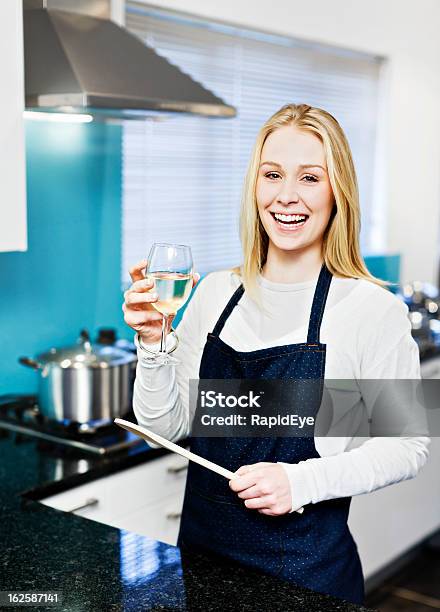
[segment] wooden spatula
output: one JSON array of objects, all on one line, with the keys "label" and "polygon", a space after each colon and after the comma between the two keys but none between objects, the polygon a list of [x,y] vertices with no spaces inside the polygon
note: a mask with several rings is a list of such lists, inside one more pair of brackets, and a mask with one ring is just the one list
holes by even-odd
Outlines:
[{"label": "wooden spatula", "polygon": [[[118,418],[113,421],[119,426],[139,436],[148,442],[152,442],[180,455],[185,458],[198,464],[230,480],[234,477],[234,473],[178,445],[143,427],[128,421]],[[303,507],[295,511],[301,514],[304,509]]]}]

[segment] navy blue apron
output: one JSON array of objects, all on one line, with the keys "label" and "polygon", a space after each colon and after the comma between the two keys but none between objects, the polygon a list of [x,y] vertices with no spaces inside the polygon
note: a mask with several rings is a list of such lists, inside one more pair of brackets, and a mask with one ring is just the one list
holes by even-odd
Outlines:
[{"label": "navy blue apron", "polygon": [[[299,585],[355,603],[362,604],[364,597],[364,582],[358,551],[347,524],[351,498],[340,498],[306,505],[303,514],[293,513],[273,517],[245,507],[244,502],[231,490],[226,479],[190,461],[178,542],[181,547],[220,555]],[[236,351],[220,339],[220,334],[230,314],[244,293],[243,284],[235,291],[219,318],[212,333],[208,333],[201,361],[199,379],[313,379],[325,381],[326,345],[319,342],[321,323],[332,275],[323,263],[315,290],[308,329],[307,342],[245,352]],[[192,451],[233,471],[244,465],[265,461],[295,463],[320,456],[315,447],[314,437],[266,438],[209,438],[195,437],[190,441]],[[315,396],[308,398],[307,415],[317,415],[321,400]]]}]

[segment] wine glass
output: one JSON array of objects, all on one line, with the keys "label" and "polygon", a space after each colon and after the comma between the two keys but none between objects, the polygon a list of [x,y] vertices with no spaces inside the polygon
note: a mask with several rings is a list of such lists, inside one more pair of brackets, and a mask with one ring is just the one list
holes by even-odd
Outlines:
[{"label": "wine glass", "polygon": [[185,245],[161,243],[153,243],[148,257],[146,271],[147,276],[153,280],[158,298],[157,302],[152,302],[152,306],[163,315],[160,349],[155,361],[163,365],[174,365],[180,363],[177,359],[168,354],[166,350],[166,344],[168,321],[168,317],[176,314],[177,310],[183,306],[190,296],[193,283],[193,261],[190,247]]}]

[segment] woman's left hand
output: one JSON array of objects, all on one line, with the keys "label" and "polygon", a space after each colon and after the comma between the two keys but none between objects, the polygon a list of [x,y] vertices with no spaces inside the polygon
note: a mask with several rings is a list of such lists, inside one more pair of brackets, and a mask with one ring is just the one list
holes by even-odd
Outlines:
[{"label": "woman's left hand", "polygon": [[229,481],[229,485],[232,490],[237,493],[240,498],[245,500],[245,506],[250,509],[257,509],[260,513],[272,516],[282,515],[288,513],[292,508],[292,503],[290,485],[289,480],[283,467],[275,463],[264,462],[260,462],[255,464],[242,466],[234,473],[234,478]]}]

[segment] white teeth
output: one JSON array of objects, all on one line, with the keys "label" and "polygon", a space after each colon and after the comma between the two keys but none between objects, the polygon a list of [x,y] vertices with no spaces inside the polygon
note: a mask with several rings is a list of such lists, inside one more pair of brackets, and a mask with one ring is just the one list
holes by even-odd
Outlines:
[{"label": "white teeth", "polygon": [[282,221],[287,222],[297,221],[301,221],[306,219],[306,215],[286,215],[282,214],[274,213],[275,218]]}]

